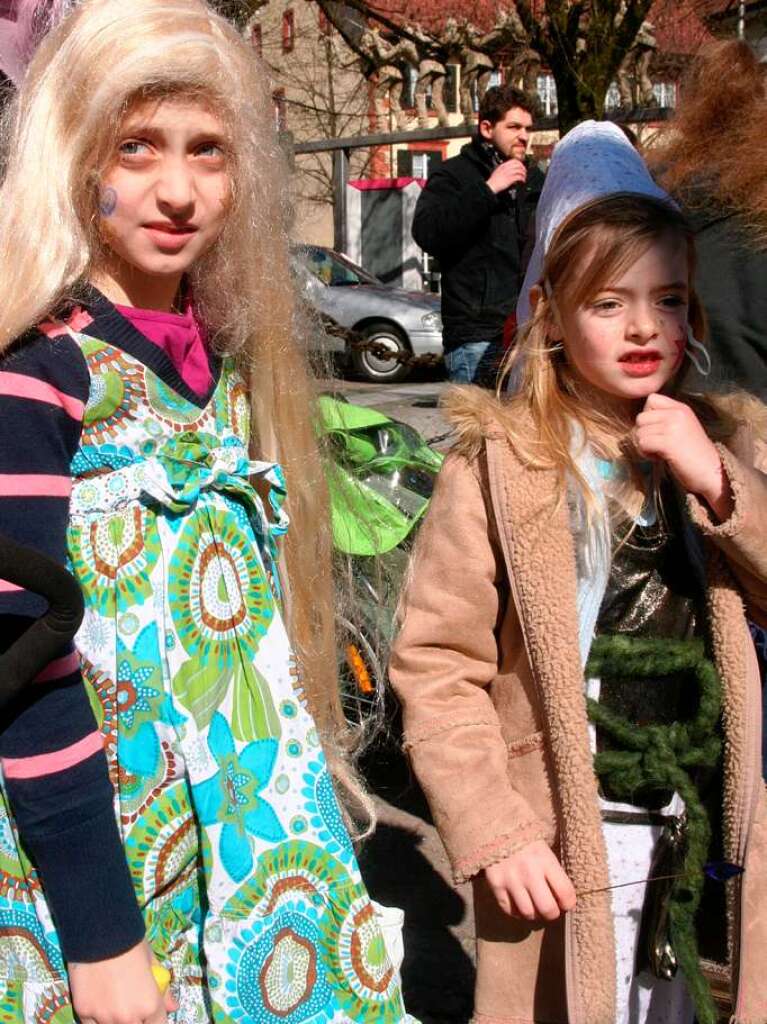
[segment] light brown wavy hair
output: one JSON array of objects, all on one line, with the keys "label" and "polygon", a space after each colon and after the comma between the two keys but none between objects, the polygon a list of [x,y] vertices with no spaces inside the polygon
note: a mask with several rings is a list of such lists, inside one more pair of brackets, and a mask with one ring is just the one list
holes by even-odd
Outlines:
[{"label": "light brown wavy hair", "polygon": [[248,387],[252,423],[252,456],[281,463],[285,470],[291,526],[285,544],[284,569],[290,635],[297,651],[307,702],[320,731],[333,773],[350,805],[365,816],[372,807],[345,756],[350,748],[337,686],[331,536],[326,481],[314,427],[314,389],[306,366],[307,329],[298,315],[291,281],[288,240],[287,167],[276,138],[268,80],[254,53],[234,28],[201,0],[85,0],[41,43],[4,123],[5,178],[0,193],[0,278],[4,286],[0,309],[0,352],[28,329],[61,309],[90,277],[103,255],[97,212],[98,179],[113,154],[121,122],[135,102],[180,96],[198,99],[220,116],[227,129],[232,195],[226,224],[218,241],[191,270],[191,287],[216,351],[234,355]]},{"label": "light brown wavy hair", "polygon": [[[568,362],[562,345],[551,341],[557,325],[557,308],[581,306],[627,270],[653,243],[670,237],[687,249],[689,289],[688,320],[698,341],[705,338],[704,315],[694,289],[695,256],[692,232],[682,214],[671,203],[643,195],[625,193],[597,199],[577,210],[559,226],[546,255],[541,282],[542,293],[530,322],[520,332],[501,369],[496,414],[512,447],[530,468],[556,469],[559,477],[559,501],[566,501],[568,481],[575,481],[583,495],[589,516],[596,514],[599,506],[578,465],[579,450],[572,447],[574,433],[589,443],[600,458],[623,461],[630,469],[637,460],[630,438],[632,422],[620,418],[609,404],[601,405],[592,388],[585,399],[583,385]],[[751,406],[747,396],[729,396],[727,400],[676,392],[673,379],[664,391],[692,406],[712,438],[723,440],[731,436]],[[613,529],[634,521],[645,497],[636,475],[613,490]],[[511,394],[505,393],[508,380],[512,379]],[[449,395],[444,404],[450,409]]]},{"label": "light brown wavy hair", "polygon": [[688,202],[694,202],[696,189],[726,209],[742,215],[744,223],[761,244],[767,245],[767,150],[764,144],[764,127],[767,122],[767,70],[747,43],[738,39],[710,44],[694,60],[683,82],[676,115],[645,155],[665,188]]},{"label": "light brown wavy hair", "polygon": [[542,293],[529,323],[523,328],[502,369],[501,386],[510,374],[515,377],[516,393],[508,405],[523,404],[530,409],[536,430],[526,437],[510,423],[513,445],[533,465],[559,468],[563,482],[570,475],[588,492],[572,449],[573,426],[606,459],[619,459],[627,455],[627,423],[618,419],[609,404],[600,405],[595,394],[584,400],[582,383],[567,360],[563,346],[550,341],[558,326],[558,308],[575,308],[583,305],[634,264],[653,243],[670,237],[687,249],[690,294],[689,319],[697,338],[704,334],[703,312],[692,287],[695,261],[693,235],[681,213],[668,202],[638,194],[617,194],[591,201],[562,222],[550,244],[543,266]]}]

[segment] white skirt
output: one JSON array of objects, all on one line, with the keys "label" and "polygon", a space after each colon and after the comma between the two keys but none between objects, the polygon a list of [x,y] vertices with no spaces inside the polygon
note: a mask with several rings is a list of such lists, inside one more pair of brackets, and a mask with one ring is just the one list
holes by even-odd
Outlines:
[{"label": "white skirt", "polygon": [[[643,905],[648,886],[644,881],[650,874],[656,845],[663,831],[662,824],[618,823],[604,821],[602,827],[606,845],[610,885],[616,888],[610,890],[616,946],[616,1024],[693,1024],[695,1015],[681,969],[672,980],[659,979],[649,970],[636,974],[636,959]],[[643,807],[600,799],[602,812],[643,812]],[[680,815],[684,805],[677,794],[658,814],[665,817]],[[599,700],[599,679],[588,679],[587,696]],[[592,723],[590,730],[592,752],[596,751],[596,731]]]}]

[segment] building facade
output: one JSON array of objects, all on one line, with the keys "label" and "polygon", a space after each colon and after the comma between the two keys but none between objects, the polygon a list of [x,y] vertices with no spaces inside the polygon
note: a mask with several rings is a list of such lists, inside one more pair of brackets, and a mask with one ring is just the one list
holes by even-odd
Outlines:
[{"label": "building facade", "polygon": [[[270,72],[276,125],[288,142],[298,143],[448,125],[453,127],[467,123],[467,101],[476,110],[479,89],[509,79],[513,73],[512,59],[501,56],[496,67],[478,69],[458,46],[453,57],[433,71],[405,46],[397,50],[384,34],[368,33],[370,51],[377,59],[377,66],[349,46],[315,3],[308,0],[266,0],[245,29]],[[647,104],[647,96],[657,108],[674,109],[681,76],[695,51],[716,34],[733,34],[732,0],[656,0],[633,53],[607,93],[607,110]],[[333,163],[329,153],[295,154],[293,174],[294,216],[293,233],[296,241],[330,245],[333,241]],[[457,153],[469,136],[463,138],[416,140],[352,151],[349,175],[353,179],[425,179],[440,162]],[[409,0],[407,26],[416,34],[442,17],[443,28],[450,19],[444,8],[432,0]],[[542,118],[554,119],[558,111],[554,79],[544,66],[533,79]],[[752,0],[747,4],[749,36],[763,40],[767,0]],[[556,128],[535,132],[532,143],[533,157],[545,162],[557,137]],[[640,140],[647,141],[658,126],[651,123],[638,126]],[[370,29],[360,20],[358,37]]]}]

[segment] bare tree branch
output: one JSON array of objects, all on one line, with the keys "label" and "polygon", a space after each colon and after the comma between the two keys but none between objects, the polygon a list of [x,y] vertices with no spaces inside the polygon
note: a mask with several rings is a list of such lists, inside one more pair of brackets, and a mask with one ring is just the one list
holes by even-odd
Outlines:
[{"label": "bare tree branch", "polygon": [[[393,41],[408,40],[423,50],[424,45],[433,45],[435,55],[456,57],[455,24],[469,37],[469,24],[474,15],[481,26],[482,41],[471,44],[494,59],[504,60],[514,48],[532,51],[552,74],[557,88],[560,128],[565,130],[582,118],[603,116],[606,94],[624,62],[635,46],[637,38],[653,7],[653,0],[513,0],[513,12],[509,12],[507,0],[497,0],[493,27],[484,22],[476,0],[466,0],[460,17],[451,8],[451,18],[445,17],[441,28],[437,28],[432,14],[428,30],[412,26],[412,7],[404,3],[401,11],[392,5],[384,7],[382,0],[309,0],[321,8],[348,45],[360,58],[365,76],[370,77],[376,67],[360,43],[363,31],[372,23],[377,23]],[[447,26],[452,17],[454,34],[448,39]],[[697,0],[702,10],[705,0]]]}]

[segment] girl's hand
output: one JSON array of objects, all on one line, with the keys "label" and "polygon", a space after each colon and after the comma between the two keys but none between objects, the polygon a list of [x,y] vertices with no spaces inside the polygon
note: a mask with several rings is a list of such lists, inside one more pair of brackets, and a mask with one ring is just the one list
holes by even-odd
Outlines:
[{"label": "girl's hand", "polygon": [[170,993],[161,994],[151,970],[152,956],[148,943],[144,941],[123,954],[111,959],[93,963],[69,964],[68,968],[73,1008],[82,1024],[166,1024],[167,1014],[179,1008]]},{"label": "girl's hand", "polygon": [[544,841],[539,840],[529,844],[505,859],[484,869],[484,875],[501,909],[504,913],[531,921],[541,918],[547,921],[554,921],[564,912],[572,910],[576,901],[575,890],[554,853]]},{"label": "girl's hand", "polygon": [[732,513],[732,499],[728,482],[718,451],[689,406],[661,394],[650,394],[646,400],[643,411],[636,417],[633,435],[637,451],[645,457],[664,460],[680,485],[687,491],[703,498],[722,522]]}]

